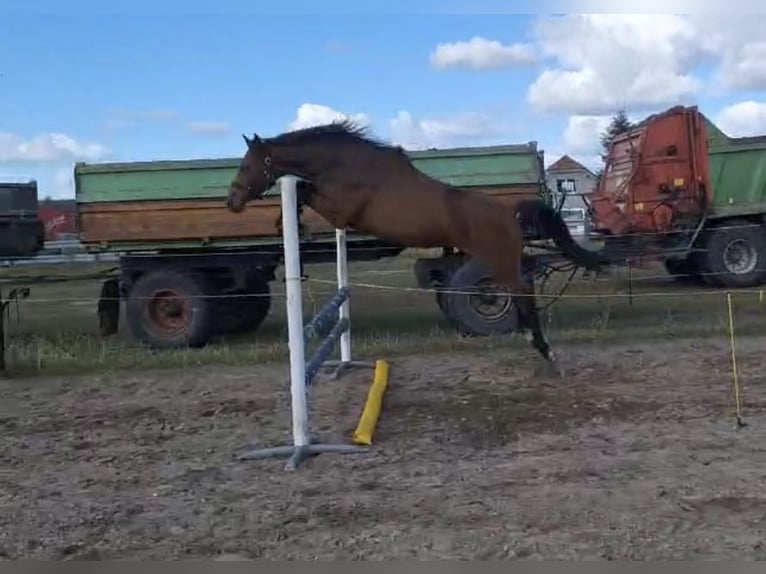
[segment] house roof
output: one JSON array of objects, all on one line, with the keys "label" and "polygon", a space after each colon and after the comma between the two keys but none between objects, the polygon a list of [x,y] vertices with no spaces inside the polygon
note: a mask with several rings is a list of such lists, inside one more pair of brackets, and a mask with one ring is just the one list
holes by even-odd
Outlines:
[{"label": "house roof", "polygon": [[588,173],[592,173],[591,170],[586,167],[569,156],[565,154],[549,166],[546,171],[549,172],[561,172],[584,171]]}]

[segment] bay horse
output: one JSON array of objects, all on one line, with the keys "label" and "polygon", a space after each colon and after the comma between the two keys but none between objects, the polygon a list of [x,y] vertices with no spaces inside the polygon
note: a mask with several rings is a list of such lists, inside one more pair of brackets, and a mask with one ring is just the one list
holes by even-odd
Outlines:
[{"label": "bay horse", "polygon": [[527,284],[522,277],[522,253],[524,246],[521,222],[535,222],[571,260],[589,269],[598,269],[602,262],[596,253],[583,248],[574,240],[559,213],[541,199],[522,199],[510,205],[502,203],[484,194],[453,187],[435,179],[418,170],[401,147],[387,144],[368,135],[365,128],[346,120],[288,132],[269,138],[242,136],[248,147],[229,189],[226,207],[233,212],[242,212],[249,201],[261,198],[277,179],[286,175],[296,176],[310,182],[304,189],[304,202],[336,228],[356,230],[406,247],[421,248],[457,248],[486,265],[495,283],[509,287],[516,299],[520,325],[532,345],[552,366],[557,358],[542,330],[534,297],[534,285]]}]

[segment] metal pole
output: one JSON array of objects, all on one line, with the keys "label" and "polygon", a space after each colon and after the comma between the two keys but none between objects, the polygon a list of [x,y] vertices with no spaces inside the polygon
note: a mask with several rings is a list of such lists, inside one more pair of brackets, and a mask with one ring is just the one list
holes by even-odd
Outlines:
[{"label": "metal pole", "polygon": [[305,355],[303,331],[303,316],[300,259],[300,241],[298,231],[296,178],[285,175],[280,181],[282,208],[282,218],[285,271],[286,299],[291,387],[291,397],[293,432],[293,441],[295,446],[301,447],[309,445],[309,431],[307,407]]},{"label": "metal pole", "polygon": [[[348,288],[349,281],[348,272],[346,231],[341,229],[336,229],[336,252],[337,274],[337,285],[339,290]],[[347,328],[342,334],[340,340],[340,360],[341,364],[347,364],[351,362],[351,353],[350,302],[347,297],[339,309],[339,321],[345,320],[347,324]]]}]

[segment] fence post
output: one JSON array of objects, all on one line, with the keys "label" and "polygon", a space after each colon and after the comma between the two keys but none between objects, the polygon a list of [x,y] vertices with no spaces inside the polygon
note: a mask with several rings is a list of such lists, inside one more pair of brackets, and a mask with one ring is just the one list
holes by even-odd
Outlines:
[{"label": "fence post", "polygon": [[309,442],[306,385],[305,351],[303,341],[303,315],[300,262],[300,240],[298,230],[296,183],[295,178],[284,178],[281,184],[283,242],[285,273],[286,303],[286,311],[288,323],[288,336],[290,371],[293,436],[295,446],[306,446]]},{"label": "fence post", "polygon": [[[336,254],[337,277],[338,289],[348,289],[349,282],[348,271],[346,230],[336,229]],[[340,341],[340,358],[341,364],[347,364],[351,362],[351,335],[350,312],[350,302],[348,297],[339,308],[339,319],[348,321],[348,326],[341,336]]]}]

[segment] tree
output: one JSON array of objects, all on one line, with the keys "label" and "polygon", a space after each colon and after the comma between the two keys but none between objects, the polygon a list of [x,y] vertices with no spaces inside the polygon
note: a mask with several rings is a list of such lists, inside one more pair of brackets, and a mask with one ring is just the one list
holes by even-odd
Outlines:
[{"label": "tree", "polygon": [[610,123],[601,135],[600,137],[600,141],[602,148],[602,158],[605,162],[609,149],[609,145],[615,136],[628,132],[634,127],[628,118],[624,109],[619,109],[612,118]]},{"label": "tree", "polygon": [[[600,141],[602,149],[601,157],[603,162],[606,162],[609,150],[609,146],[613,138],[619,135],[627,132],[633,129],[634,125],[628,118],[626,111],[620,108],[613,116],[610,123],[600,136]],[[603,173],[604,169],[602,166],[596,174],[598,183]]]}]

